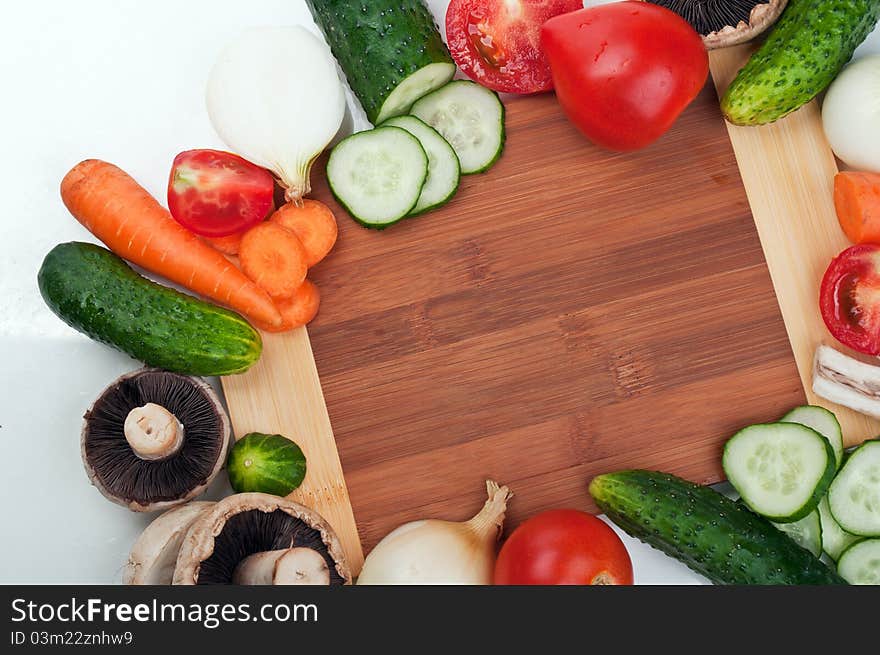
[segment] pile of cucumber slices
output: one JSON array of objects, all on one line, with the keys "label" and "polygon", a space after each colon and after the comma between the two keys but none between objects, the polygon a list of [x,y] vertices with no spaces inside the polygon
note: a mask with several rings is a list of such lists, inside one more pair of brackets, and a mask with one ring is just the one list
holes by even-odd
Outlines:
[{"label": "pile of cucumber slices", "polygon": [[723,457],[723,467],[728,479],[751,510],[767,518],[803,547],[819,558],[823,553],[837,563],[838,574],[852,584],[880,584],[880,439],[868,441],[848,453],[844,451],[840,425],[833,413],[821,407],[806,406],[795,409],[776,423],[750,426],[737,433],[726,444]]},{"label": "pile of cucumber slices", "polygon": [[372,130],[357,133],[340,142],[332,151],[327,166],[327,180],[334,196],[358,222],[369,228],[384,229],[405,218],[419,215],[446,204],[458,191],[460,176],[487,171],[500,157],[505,141],[504,106],[495,92],[469,81],[455,80],[417,100],[408,114],[387,119]]}]

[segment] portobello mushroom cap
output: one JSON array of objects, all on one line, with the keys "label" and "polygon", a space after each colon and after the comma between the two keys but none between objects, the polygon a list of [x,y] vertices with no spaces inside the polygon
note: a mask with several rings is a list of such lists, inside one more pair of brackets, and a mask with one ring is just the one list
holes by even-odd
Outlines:
[{"label": "portobello mushroom cap", "polygon": [[[287,499],[263,493],[241,493],[224,498],[199,518],[190,528],[179,551],[173,581],[174,585],[235,584],[319,584],[342,585],[351,583],[351,575],[340,541],[330,526],[317,512]],[[324,566],[315,556],[315,552],[323,558]]]},{"label": "portobello mushroom cap", "polygon": [[223,466],[231,438],[231,427],[223,406],[213,389],[201,379],[156,369],[142,369],[121,377],[105,389],[85,414],[81,440],[81,450],[84,466],[91,481],[106,498],[137,512],[157,511],[181,504],[203,492]]},{"label": "portobello mushroom cap", "polygon": [[754,38],[769,28],[779,17],[789,0],[646,0],[654,4],[659,5],[671,10],[685,18],[702,37],[707,49],[718,49],[746,42]]},{"label": "portobello mushroom cap", "polygon": [[171,585],[178,552],[189,528],[196,519],[215,503],[203,501],[193,501],[166,511],[148,525],[133,545],[127,562],[123,570],[123,583],[127,585]]}]

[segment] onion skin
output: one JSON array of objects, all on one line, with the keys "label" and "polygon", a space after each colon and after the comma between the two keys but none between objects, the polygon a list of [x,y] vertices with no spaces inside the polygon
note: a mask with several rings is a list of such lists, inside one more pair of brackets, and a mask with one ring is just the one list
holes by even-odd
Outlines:
[{"label": "onion skin", "polygon": [[880,55],[873,55],[856,60],[847,66],[829,88],[823,106],[822,115],[825,132],[834,153],[852,169],[870,172],[880,172]]}]

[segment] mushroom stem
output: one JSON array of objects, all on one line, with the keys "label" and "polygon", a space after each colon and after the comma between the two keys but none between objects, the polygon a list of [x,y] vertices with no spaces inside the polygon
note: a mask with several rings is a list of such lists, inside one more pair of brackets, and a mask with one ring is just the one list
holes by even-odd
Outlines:
[{"label": "mushroom stem", "polygon": [[330,572],[326,561],[321,554],[310,548],[297,547],[286,549],[261,552],[251,555],[240,562],[233,575],[233,584],[242,585],[330,585]]},{"label": "mushroom stem", "polygon": [[143,406],[132,409],[126,417],[123,428],[125,437],[135,454],[142,459],[152,461],[168,458],[178,452],[183,443],[184,437],[184,428],[180,421],[170,412],[165,408],[154,403],[148,403]]}]

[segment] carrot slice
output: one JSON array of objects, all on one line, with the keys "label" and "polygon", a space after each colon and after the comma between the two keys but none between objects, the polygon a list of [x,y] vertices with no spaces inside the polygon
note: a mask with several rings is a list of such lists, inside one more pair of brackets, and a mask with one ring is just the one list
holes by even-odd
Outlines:
[{"label": "carrot slice", "polygon": [[282,318],[282,324],[278,326],[269,326],[255,322],[256,327],[268,332],[285,332],[306,325],[314,319],[318,312],[320,304],[320,292],[317,286],[309,280],[305,280],[292,298],[275,301]]},{"label": "carrot slice", "polygon": [[243,237],[243,232],[221,237],[202,237],[207,243],[217,250],[224,254],[232,256],[238,255],[240,248],[241,241]]},{"label": "carrot slice", "polygon": [[241,266],[245,275],[267,292],[274,299],[291,298],[304,281],[308,272],[306,251],[296,235],[274,223],[266,222],[253,227],[245,233],[240,244],[239,255]]},{"label": "carrot slice", "polygon": [[847,171],[837,174],[834,183],[834,199],[839,222],[844,232],[851,241],[856,244],[880,242],[880,174]]},{"label": "carrot slice", "polygon": [[308,255],[308,264],[310,268],[322,260],[332,249],[336,242],[338,234],[338,227],[334,214],[327,205],[319,201],[304,198],[299,205],[292,202],[284,205],[271,216],[270,220],[295,233],[302,243]]}]

